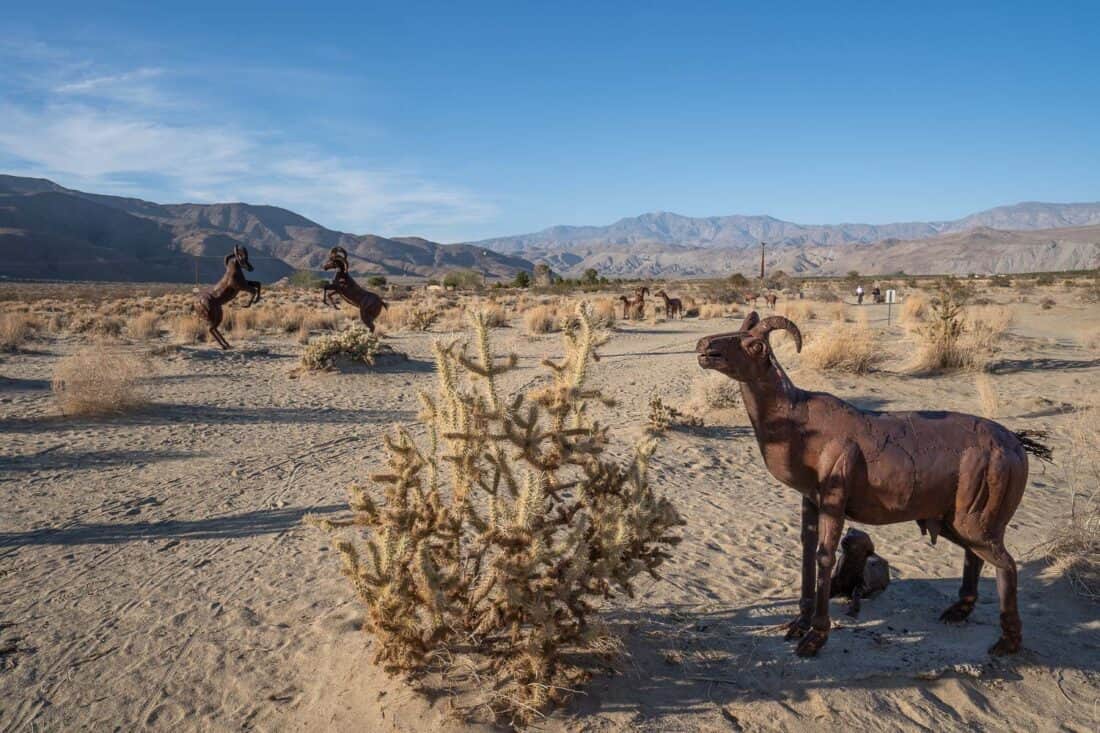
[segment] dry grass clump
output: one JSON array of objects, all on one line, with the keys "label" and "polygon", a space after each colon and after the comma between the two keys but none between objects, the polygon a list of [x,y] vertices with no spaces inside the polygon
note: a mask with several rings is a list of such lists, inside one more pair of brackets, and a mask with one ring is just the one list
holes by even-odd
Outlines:
[{"label": "dry grass clump", "polygon": [[171,331],[176,342],[180,344],[193,344],[205,340],[208,336],[208,328],[206,322],[198,316],[193,314],[184,314],[176,317],[171,323]]},{"label": "dry grass clump", "polygon": [[849,310],[846,304],[842,301],[837,301],[826,305],[823,309],[826,318],[832,322],[840,324],[852,322],[852,318],[849,314]]},{"label": "dry grass clump", "polygon": [[1070,428],[1063,460],[1068,487],[1071,493],[1071,514],[1064,526],[1058,528],[1045,548],[1047,557],[1057,571],[1065,575],[1072,587],[1079,595],[1094,600],[1100,600],[1100,463],[1095,459],[1100,450],[1100,404],[1080,411]]},{"label": "dry grass clump", "polygon": [[159,337],[160,331],[159,315],[153,312],[146,312],[131,318],[127,324],[127,332],[131,338],[142,340],[147,340]]},{"label": "dry grass clump", "polygon": [[727,316],[729,309],[726,305],[718,303],[703,303],[698,308],[698,319],[705,320],[723,318]]},{"label": "dry grass clump", "polygon": [[592,663],[613,646],[596,613],[606,599],[630,593],[639,573],[654,574],[678,540],[671,531],[683,522],[673,506],[648,484],[646,468],[653,444],[639,447],[625,463],[609,456],[610,432],[592,413],[603,397],[586,383],[598,341],[587,311],[578,316],[578,329],[565,335],[566,358],[560,362],[545,361],[554,382],[507,398],[498,391],[498,378],[517,364],[514,356],[502,360],[492,352],[484,317],[472,312],[473,339],[467,346],[434,344],[438,381],[434,396],[421,392],[423,440],[401,427],[387,440],[388,464],[371,479],[376,489],[353,488],[352,519],[341,521],[313,520],[334,534],[343,526],[364,530],[367,536],[338,534],[337,545],[347,574],[367,612],[365,627],[374,637],[375,660],[389,671],[422,678],[422,686],[444,674],[450,692],[457,682],[479,700],[463,711],[516,725],[533,722],[550,706],[564,702],[589,675]]},{"label": "dry grass clump", "polygon": [[1000,404],[998,395],[992,380],[986,373],[979,373],[975,375],[975,386],[979,401],[982,416],[988,419],[996,419],[1000,409]]},{"label": "dry grass clump", "polygon": [[966,294],[959,290],[941,286],[939,294],[931,301],[927,323],[916,330],[920,343],[915,359],[910,367],[913,371],[931,373],[956,370],[985,370],[1000,340],[1012,323],[1011,313],[1005,308],[996,306],[975,308],[968,314],[965,307]]},{"label": "dry grass clump", "polygon": [[147,396],[139,380],[149,372],[149,363],[132,354],[106,351],[99,347],[86,347],[60,360],[53,371],[52,390],[63,414],[72,416],[98,415],[120,413],[140,407],[147,402]]},{"label": "dry grass clump", "polygon": [[701,427],[705,424],[702,419],[697,416],[685,413],[670,405],[666,405],[658,395],[653,394],[649,404],[649,410],[647,432],[654,435],[661,435],[670,428],[681,426],[686,427]]},{"label": "dry grass clump", "polygon": [[117,338],[121,336],[125,324],[121,318],[101,313],[77,314],[68,321],[68,328],[70,332],[93,337],[108,338]]},{"label": "dry grass clump", "polygon": [[739,406],[741,397],[739,383],[735,380],[717,372],[711,371],[705,371],[695,377],[691,383],[689,405],[695,412],[705,412],[712,409],[729,409]]},{"label": "dry grass clump", "polygon": [[379,357],[383,355],[405,358],[404,354],[396,351],[362,326],[358,326],[335,334],[325,334],[308,343],[301,355],[300,360],[303,367],[310,370],[329,370],[335,368],[339,360],[343,359],[354,362],[361,362],[373,367]]},{"label": "dry grass clump", "polygon": [[532,307],[523,314],[524,326],[529,334],[544,334],[560,330],[561,323],[556,306],[547,304]]},{"label": "dry grass clump", "polygon": [[864,375],[880,362],[884,357],[880,341],[875,331],[864,321],[856,324],[837,323],[811,333],[801,353],[801,364],[820,370],[841,371]]},{"label": "dry grass clump", "polygon": [[617,322],[617,302],[610,298],[598,298],[591,303],[591,316],[594,326],[598,328],[607,329],[613,328]]},{"label": "dry grass clump", "polygon": [[428,331],[441,315],[441,311],[431,302],[401,302],[388,304],[387,308],[382,311],[377,321],[391,331]]},{"label": "dry grass clump", "polygon": [[22,347],[34,335],[35,319],[26,313],[5,313],[0,316],[0,351],[15,351]]},{"label": "dry grass clump", "polygon": [[817,319],[817,310],[813,303],[803,300],[786,300],[779,308],[780,313],[789,319],[796,322],[805,322]]},{"label": "dry grass clump", "polygon": [[915,330],[926,321],[930,310],[929,301],[921,292],[912,292],[906,296],[901,305],[899,316],[899,320],[904,326],[910,330]]}]

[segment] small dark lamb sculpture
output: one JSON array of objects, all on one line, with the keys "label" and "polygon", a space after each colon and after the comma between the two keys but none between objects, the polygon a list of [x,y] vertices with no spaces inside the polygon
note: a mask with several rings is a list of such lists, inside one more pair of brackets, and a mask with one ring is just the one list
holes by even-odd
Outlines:
[{"label": "small dark lamb sculpture", "polygon": [[870,597],[886,589],[890,581],[889,568],[887,561],[875,553],[875,547],[869,535],[858,529],[850,528],[841,541],[837,561],[832,576],[830,597],[848,597],[850,602],[847,614],[852,617],[859,616],[861,599]]},{"label": "small dark lamb sculpture", "polygon": [[252,271],[253,267],[249,261],[246,248],[235,244],[233,253],[225,257],[226,270],[221,279],[209,290],[202,292],[198,297],[194,306],[195,310],[206,322],[210,333],[223,349],[229,349],[230,346],[218,329],[223,319],[223,305],[233,300],[240,292],[250,292],[250,298],[244,307],[249,307],[260,300],[261,292],[261,282],[247,280],[243,274],[244,270]]},{"label": "small dark lamb sculpture", "polygon": [[665,291],[662,289],[653,293],[664,301],[666,316],[670,319],[677,317],[683,319],[683,308],[682,301],[677,298],[670,298]]},{"label": "small dark lamb sculpture", "polygon": [[780,315],[761,319],[751,311],[738,331],[701,338],[696,349],[700,366],[720,372],[740,382],[741,393],[766,466],[773,477],[802,493],[802,582],[798,617],[787,626],[787,639],[800,638],[797,654],[812,657],[828,640],[832,572],[845,518],[872,525],[914,521],[934,539],[940,534],[964,549],[965,557],[959,600],[943,612],[941,620],[960,623],[970,615],[976,602],[980,572],[985,561],[995,566],[1000,608],[1001,636],[989,651],[998,655],[1018,652],[1023,638],[1017,604],[1017,566],[1004,544],[1005,530],[1021,500],[1028,478],[1028,451],[1042,456],[1045,448],[1025,435],[1012,432],[995,422],[967,414],[931,411],[882,413],[861,410],[830,394],[804,391],[793,384],[775,358],[768,336],[775,329],[787,330],[800,352],[802,337],[796,325]]},{"label": "small dark lamb sculpture", "polygon": [[764,297],[767,305],[769,309],[774,310],[777,302],[778,296],[776,293],[772,293],[768,292]]},{"label": "small dark lamb sculpture", "polygon": [[323,285],[323,302],[339,310],[339,306],[334,300],[334,295],[338,295],[346,301],[359,309],[360,317],[371,333],[375,331],[374,322],[383,309],[388,309],[387,305],[378,295],[363,288],[348,273],[348,254],[343,247],[333,247],[323,267],[324,270],[337,270],[332,282]]}]

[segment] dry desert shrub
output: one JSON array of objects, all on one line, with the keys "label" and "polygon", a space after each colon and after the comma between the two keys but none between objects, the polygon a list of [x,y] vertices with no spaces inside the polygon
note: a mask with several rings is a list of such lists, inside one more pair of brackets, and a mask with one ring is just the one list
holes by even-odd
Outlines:
[{"label": "dry desert shrub", "polygon": [[840,324],[847,323],[852,321],[847,305],[842,301],[826,304],[823,310],[827,319]]},{"label": "dry desert shrub", "polygon": [[387,308],[383,310],[377,321],[391,331],[428,331],[440,317],[440,310],[434,303],[426,302],[414,302],[408,301],[389,304]]},{"label": "dry desert shrub", "polygon": [[33,337],[35,321],[33,317],[25,313],[5,313],[0,316],[0,351],[16,351]]},{"label": "dry desert shrub", "polygon": [[529,334],[544,334],[559,330],[561,325],[556,306],[545,304],[532,307],[523,314],[524,326]]},{"label": "dry desert shrub", "polygon": [[100,347],[86,347],[60,360],[53,371],[52,390],[63,414],[71,416],[98,415],[120,413],[140,407],[147,402],[147,397],[140,383],[140,379],[149,373],[149,363],[132,354],[105,351]]},{"label": "dry desert shrub", "polygon": [[850,372],[856,374],[865,374],[883,360],[881,343],[876,333],[865,321],[853,324],[837,323],[811,333],[801,353],[801,363],[809,367],[821,370]]},{"label": "dry desert shrub", "polygon": [[[493,303],[488,303],[481,306],[480,310],[484,315],[486,325],[490,328],[498,328],[507,327],[509,323],[508,311],[501,304]],[[464,313],[464,308],[459,310]]]},{"label": "dry desert shrub", "polygon": [[899,316],[899,320],[907,329],[914,331],[918,328],[926,321],[929,311],[929,303],[927,298],[920,292],[913,292],[906,296],[901,305]]},{"label": "dry desert shrub", "polygon": [[132,317],[127,324],[127,331],[131,338],[142,340],[147,340],[157,338],[160,332],[159,321],[159,316],[151,311]]},{"label": "dry desert shrub", "polygon": [[1069,439],[1064,446],[1062,462],[1071,496],[1071,515],[1063,526],[1058,528],[1045,548],[1047,556],[1056,570],[1065,575],[1076,593],[1093,600],[1100,600],[1100,463],[1095,459],[1100,450],[1100,405],[1093,405],[1079,411],[1069,429]]},{"label": "dry desert shrub", "polygon": [[121,336],[125,324],[120,318],[100,313],[91,313],[89,314],[77,314],[68,321],[68,328],[71,333],[102,338],[117,338]]},{"label": "dry desert shrub", "polygon": [[691,385],[689,404],[693,410],[704,412],[713,409],[727,409],[737,407],[740,403],[740,390],[739,383],[735,380],[713,371],[705,371],[694,378]]},{"label": "dry desert shrub", "polygon": [[988,419],[996,419],[1000,409],[999,398],[991,377],[987,374],[983,373],[979,373],[975,375],[975,386],[979,401],[982,416]]},{"label": "dry desert shrub", "polygon": [[301,365],[308,370],[329,370],[334,368],[341,359],[373,366],[378,358],[384,355],[400,358],[405,357],[362,326],[357,326],[335,334],[324,334],[308,343],[300,356]]},{"label": "dry desert shrub", "polygon": [[941,286],[938,295],[931,300],[927,323],[917,328],[919,347],[910,369],[917,372],[932,373],[957,370],[985,370],[1000,340],[1012,323],[1011,313],[1004,307],[979,307],[967,313],[965,305],[966,295],[960,290]]},{"label": "dry desert shrub", "polygon": [[653,435],[661,435],[670,428],[677,427],[702,427],[704,424],[702,419],[695,415],[685,413],[670,405],[665,404],[659,395],[653,394],[649,404],[649,410],[647,432]]},{"label": "dry desert shrub", "polygon": [[178,344],[193,344],[205,340],[208,335],[208,327],[205,321],[195,314],[178,315],[172,322],[171,329],[174,338]]},{"label": "dry desert shrub", "polygon": [[[449,685],[464,679],[466,688],[480,700],[464,712],[519,726],[534,721],[550,706],[562,703],[590,673],[589,664],[611,645],[596,612],[606,599],[630,593],[639,573],[654,574],[678,539],[671,533],[683,522],[674,507],[648,484],[646,468],[653,443],[639,446],[629,461],[610,457],[610,429],[596,420],[592,409],[605,399],[586,382],[599,341],[587,312],[579,313],[577,330],[564,336],[567,357],[561,362],[546,361],[553,383],[507,397],[498,390],[498,377],[516,366],[516,358],[493,355],[484,318],[472,311],[472,344],[434,344],[438,382],[434,396],[421,392],[423,440],[402,427],[386,439],[388,465],[371,479],[377,489],[352,488],[353,518],[342,521],[312,520],[336,535],[345,570],[367,612],[365,629],[374,636],[375,660],[390,671],[417,677],[443,673]],[[365,530],[365,539],[341,533],[343,526]]]},{"label": "dry desert shrub", "polygon": [[779,308],[781,314],[793,321],[798,322],[808,322],[817,318],[817,311],[813,303],[805,300],[787,300]]},{"label": "dry desert shrub", "polygon": [[598,328],[607,329],[613,328],[617,321],[617,302],[610,298],[597,298],[591,304],[591,316],[594,326]]},{"label": "dry desert shrub", "polygon": [[718,303],[704,303],[699,306],[698,313],[698,319],[705,320],[721,318],[726,317],[729,310],[726,305]]}]

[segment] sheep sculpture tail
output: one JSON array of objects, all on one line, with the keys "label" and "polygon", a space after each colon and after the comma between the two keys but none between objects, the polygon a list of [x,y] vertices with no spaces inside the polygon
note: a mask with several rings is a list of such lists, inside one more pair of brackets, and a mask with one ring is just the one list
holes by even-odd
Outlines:
[{"label": "sheep sculpture tail", "polygon": [[1048,437],[1049,432],[1041,430],[1024,430],[1013,433],[1017,438],[1026,452],[1035,456],[1040,460],[1047,463],[1053,464],[1053,449],[1038,440]]}]

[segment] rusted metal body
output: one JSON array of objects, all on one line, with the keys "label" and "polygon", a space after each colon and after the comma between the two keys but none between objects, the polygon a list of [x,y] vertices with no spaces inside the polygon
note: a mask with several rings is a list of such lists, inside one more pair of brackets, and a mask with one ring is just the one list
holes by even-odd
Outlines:
[{"label": "rusted metal body", "polygon": [[780,315],[762,319],[752,311],[738,331],[702,338],[696,346],[699,365],[737,379],[765,464],[774,477],[802,494],[802,581],[799,616],[787,626],[788,639],[799,638],[798,655],[813,656],[827,641],[832,573],[845,518],[872,525],[914,521],[934,539],[941,535],[963,548],[965,555],[960,599],[941,615],[942,621],[963,622],[975,607],[980,570],[986,561],[996,568],[1002,634],[990,651],[995,654],[1015,653],[1021,645],[1021,624],[1017,606],[1017,566],[1004,544],[1005,530],[1023,495],[1028,475],[1028,441],[995,422],[967,414],[931,411],[883,413],[864,411],[832,395],[802,390],[793,384],[779,364],[769,344],[769,332],[786,329],[800,351],[802,337],[796,325]]},{"label": "rusted metal body", "polygon": [[333,247],[323,267],[324,270],[337,270],[332,281],[323,286],[323,302],[338,310],[338,306],[333,297],[338,295],[346,301],[359,309],[360,319],[373,334],[374,322],[384,308],[388,307],[380,296],[361,287],[349,274],[348,255],[343,247]]},{"label": "rusted metal body", "polygon": [[244,275],[244,271],[252,271],[253,267],[249,261],[246,248],[236,244],[233,252],[225,257],[226,270],[221,279],[210,289],[200,293],[194,305],[195,312],[206,321],[210,334],[223,349],[230,349],[229,344],[218,329],[224,317],[223,306],[231,301],[242,292],[250,292],[250,298],[244,307],[249,307],[261,299],[261,282],[247,280]]}]

